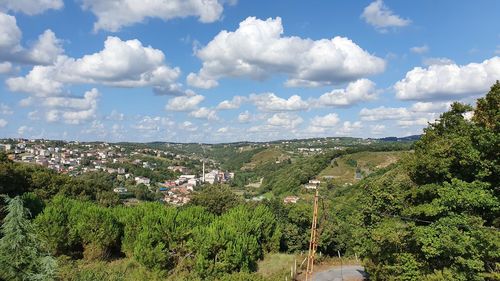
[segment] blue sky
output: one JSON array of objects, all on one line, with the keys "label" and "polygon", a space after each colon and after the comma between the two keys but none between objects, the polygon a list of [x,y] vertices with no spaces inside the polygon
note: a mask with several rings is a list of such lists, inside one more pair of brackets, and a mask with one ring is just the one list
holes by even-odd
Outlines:
[{"label": "blue sky", "polygon": [[0,5],[0,137],[15,137],[81,140],[201,142],[262,141],[279,139],[336,136],[377,137],[418,134],[454,101],[472,102],[487,91],[493,82],[500,78],[500,1],[467,1],[320,1],[152,0],[147,2],[136,0],[45,0],[4,0]]}]

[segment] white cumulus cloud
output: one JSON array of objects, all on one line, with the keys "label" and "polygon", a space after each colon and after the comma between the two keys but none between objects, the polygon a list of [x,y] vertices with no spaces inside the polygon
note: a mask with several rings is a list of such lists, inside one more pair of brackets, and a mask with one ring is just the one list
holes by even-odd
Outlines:
[{"label": "white cumulus cloud", "polygon": [[401,107],[395,108],[383,106],[371,109],[365,108],[361,109],[360,114],[361,120],[366,121],[370,121],[389,120],[409,118],[411,114],[405,107]]},{"label": "white cumulus cloud", "polygon": [[251,94],[249,99],[259,110],[267,112],[292,111],[296,111],[305,110],[309,108],[309,103],[303,100],[300,96],[296,95],[292,95],[287,99],[279,97],[273,93],[264,93],[262,94]]},{"label": "white cumulus cloud", "polygon": [[54,62],[58,56],[64,52],[62,45],[62,41],[55,36],[54,32],[49,29],[45,30],[38,38],[30,48],[24,47],[21,45],[22,33],[17,24],[16,17],[0,12],[0,61],[8,62],[32,64],[50,64]]},{"label": "white cumulus cloud", "polygon": [[289,129],[293,129],[297,127],[298,125],[302,124],[303,120],[300,116],[294,114],[286,113],[277,113],[273,115],[268,119],[267,120],[267,124],[273,126],[277,127],[281,127]]},{"label": "white cumulus cloud", "polygon": [[166,109],[172,111],[188,111],[196,109],[198,106],[198,104],[204,100],[204,96],[194,94],[196,95],[186,96],[182,96],[171,98],[168,102],[166,106]]},{"label": "white cumulus cloud", "polygon": [[337,125],[340,121],[340,119],[336,113],[331,113],[324,116],[315,116],[315,117],[311,119],[311,125],[315,127],[333,127]]},{"label": "white cumulus cloud", "polygon": [[183,18],[193,16],[198,18],[200,22],[207,23],[213,22],[219,20],[223,11],[223,3],[229,1],[213,0],[150,0],[146,1],[140,0],[83,0],[82,6],[85,10],[89,10],[97,17],[97,21],[94,25],[94,30],[106,30],[115,32],[119,30],[123,27],[142,22],[149,18],[158,18],[166,21],[176,18]]},{"label": "white cumulus cloud", "polygon": [[2,0],[0,3],[0,10],[17,12],[21,12],[28,15],[33,15],[42,13],[47,10],[52,9],[57,10],[62,8],[64,4],[62,0]]},{"label": "white cumulus cloud", "polygon": [[45,115],[47,122],[55,122],[61,120],[68,124],[78,124],[95,118],[97,111],[98,101],[100,94],[97,89],[94,88],[84,93],[83,97],[69,97],[63,96],[40,98],[40,105],[41,105],[48,109]]},{"label": "white cumulus cloud", "polygon": [[479,63],[472,63],[465,65],[450,64],[442,65],[432,65],[427,68],[416,67],[409,71],[403,79],[395,83],[396,97],[403,100],[424,100],[449,99],[461,97],[478,95],[487,92],[489,88],[500,76],[500,57],[494,57]]},{"label": "white cumulus cloud", "polygon": [[204,47],[196,51],[196,56],[203,61],[203,65],[199,73],[190,73],[187,80],[188,84],[196,87],[207,88],[216,87],[218,79],[225,77],[243,77],[257,80],[261,80],[276,74],[285,74],[288,78],[286,86],[317,86],[335,84],[355,80],[364,76],[383,72],[385,68],[385,60],[370,54],[348,38],[342,37],[336,37],[329,39],[312,40],[295,36],[283,36],[283,29],[281,18],[262,20],[253,17],[249,17],[240,23],[239,28],[235,31],[222,31]]},{"label": "white cumulus cloud", "polygon": [[402,27],[409,25],[412,21],[409,19],[405,19],[395,14],[384,4],[382,0],[376,0],[365,7],[361,16],[367,23],[375,27],[377,31],[383,32],[387,32],[387,28]]},{"label": "white cumulus cloud", "polygon": [[119,87],[143,87],[147,86],[164,87],[174,84],[180,73],[179,68],[170,68],[165,63],[165,57],[162,51],[149,46],[145,47],[138,39],[123,41],[117,37],[108,37],[104,43],[104,49],[99,52],[76,59],[65,56],[58,56],[57,60],[53,65],[43,66],[35,66],[26,76],[10,78],[6,81],[10,90],[32,93],[39,96],[48,96],[60,93],[63,89],[64,85],[68,83],[77,84],[93,83]]},{"label": "white cumulus cloud", "polygon": [[239,96],[235,96],[231,99],[233,100],[225,100],[219,103],[219,104],[217,107],[218,110],[226,110],[235,109],[239,108],[242,103],[247,100],[246,97]]},{"label": "white cumulus cloud", "polygon": [[251,113],[247,110],[243,112],[241,112],[238,116],[238,122],[243,123],[247,123],[251,121],[253,117]]},{"label": "white cumulus cloud", "polygon": [[201,107],[191,112],[190,112],[189,116],[199,119],[215,120],[219,119],[218,118],[216,111],[212,109],[205,107]]},{"label": "white cumulus cloud", "polygon": [[349,83],[345,89],[335,89],[322,95],[316,100],[314,102],[319,106],[347,106],[355,104],[360,102],[372,100],[376,98],[377,92],[375,87],[375,83],[367,79],[360,79],[356,81]]},{"label": "white cumulus cloud", "polygon": [[2,128],[8,125],[8,122],[4,119],[0,119],[0,128]]}]

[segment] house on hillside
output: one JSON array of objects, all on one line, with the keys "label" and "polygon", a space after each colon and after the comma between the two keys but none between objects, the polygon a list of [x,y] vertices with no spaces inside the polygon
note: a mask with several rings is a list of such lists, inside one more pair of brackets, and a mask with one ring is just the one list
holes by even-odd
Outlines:
[{"label": "house on hillside", "polygon": [[150,184],[150,179],[145,177],[139,176],[140,177],[135,177],[135,180],[136,184],[143,184],[149,186]]},{"label": "house on hillside", "polygon": [[293,204],[297,203],[300,198],[296,196],[288,196],[284,198],[283,201],[286,204],[291,204],[289,203]]}]

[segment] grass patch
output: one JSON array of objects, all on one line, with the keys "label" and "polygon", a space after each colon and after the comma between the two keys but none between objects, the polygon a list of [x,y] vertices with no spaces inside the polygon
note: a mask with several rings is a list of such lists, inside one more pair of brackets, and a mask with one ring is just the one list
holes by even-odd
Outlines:
[{"label": "grass patch", "polygon": [[334,160],[329,166],[319,173],[318,177],[322,179],[325,176],[333,176],[333,182],[337,184],[354,183],[359,181],[355,179],[356,170],[359,169],[364,176],[365,176],[379,169],[386,167],[391,164],[396,162],[407,152],[403,151],[394,151],[372,152],[365,151],[342,156]]},{"label": "grass patch", "polygon": [[[289,274],[290,268],[294,263],[296,256],[291,254],[276,253],[266,255],[264,259],[258,263],[258,274],[259,274],[266,278],[278,275],[285,274]],[[301,262],[297,260],[298,263]]]},{"label": "grass patch", "polygon": [[244,170],[249,169],[254,169],[259,166],[266,163],[273,162],[273,164],[276,160],[280,160],[285,154],[281,149],[275,148],[269,148],[257,153],[254,155],[249,163],[246,163],[242,169]]}]

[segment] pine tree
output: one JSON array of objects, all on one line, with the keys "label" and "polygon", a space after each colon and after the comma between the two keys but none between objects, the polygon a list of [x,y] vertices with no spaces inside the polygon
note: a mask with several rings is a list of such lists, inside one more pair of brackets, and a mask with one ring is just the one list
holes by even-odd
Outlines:
[{"label": "pine tree", "polygon": [[12,199],[6,197],[5,200],[7,204],[6,208],[7,214],[1,228],[1,232],[3,236],[0,240],[0,279],[11,280],[53,280],[55,275],[56,263],[52,257],[44,253],[41,248],[41,243],[39,239],[35,234],[31,221],[28,219],[30,215],[28,210],[23,205],[23,200],[18,195]]}]

